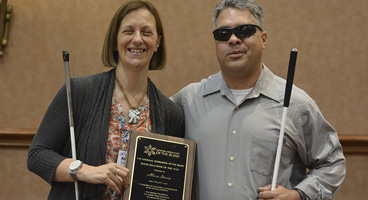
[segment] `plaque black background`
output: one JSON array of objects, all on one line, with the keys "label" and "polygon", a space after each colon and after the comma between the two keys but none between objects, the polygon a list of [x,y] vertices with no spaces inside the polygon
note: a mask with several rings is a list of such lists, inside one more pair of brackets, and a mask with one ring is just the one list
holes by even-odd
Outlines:
[{"label": "plaque black background", "polygon": [[[138,199],[140,200],[149,199],[146,194],[147,190],[148,191],[156,193],[166,194],[168,198],[166,199],[177,200],[182,199],[184,194],[184,184],[186,169],[186,165],[188,149],[186,144],[180,144],[167,141],[162,141],[154,139],[142,137],[138,137],[137,140],[136,152],[133,176],[134,178],[132,182],[131,189],[131,199]],[[180,158],[173,157],[161,155],[148,155],[147,153],[143,153],[149,145],[158,149],[179,153]],[[150,189],[138,184],[144,184],[156,186],[160,186],[164,188],[170,188],[177,189],[177,191],[162,191]],[[174,163],[185,167],[181,167],[170,165],[146,161],[137,159],[137,158],[148,159],[155,161],[161,161],[169,163]],[[141,165],[142,161],[144,163],[163,166],[175,168],[179,169],[178,171],[170,170],[167,167],[166,169],[147,166],[145,165]],[[168,180],[146,176],[152,173],[159,176],[163,175],[172,179]],[[158,184],[150,183],[149,180],[168,183],[167,185]],[[166,173],[154,172],[154,169],[162,170]]]}]

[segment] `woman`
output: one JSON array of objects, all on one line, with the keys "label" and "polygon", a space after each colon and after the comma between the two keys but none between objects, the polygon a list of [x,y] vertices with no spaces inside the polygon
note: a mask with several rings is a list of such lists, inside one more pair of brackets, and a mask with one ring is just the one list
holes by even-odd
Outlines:
[{"label": "woman", "polygon": [[79,161],[71,159],[71,153],[66,92],[65,85],[57,94],[47,111],[29,150],[28,159],[28,168],[48,182],[52,187],[48,199],[74,199],[74,181],[79,180],[79,199],[115,199],[114,193],[119,195],[129,184],[129,169],[123,166],[123,161],[117,164],[118,154],[126,152],[128,147],[129,134],[130,130],[136,130],[184,137],[184,120],[182,110],[159,91],[147,76],[149,70],[161,70],[165,63],[165,43],[162,25],[157,10],[151,3],[143,1],[129,1],[122,5],[113,18],[106,35],[103,49],[102,58],[104,65],[114,68],[110,71],[91,76],[75,78],[71,80],[75,128],[77,157]]}]

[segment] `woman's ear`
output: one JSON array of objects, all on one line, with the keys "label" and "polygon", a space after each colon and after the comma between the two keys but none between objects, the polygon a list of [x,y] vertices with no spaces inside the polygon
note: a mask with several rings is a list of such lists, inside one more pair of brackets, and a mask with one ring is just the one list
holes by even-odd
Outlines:
[{"label": "woman's ear", "polygon": [[159,36],[156,41],[155,47],[155,51],[156,53],[158,49],[160,44],[161,38],[161,36]]}]

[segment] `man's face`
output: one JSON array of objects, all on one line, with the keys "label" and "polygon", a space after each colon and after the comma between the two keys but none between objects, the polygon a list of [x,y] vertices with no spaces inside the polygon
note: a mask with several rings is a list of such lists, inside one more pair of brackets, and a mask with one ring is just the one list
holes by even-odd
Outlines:
[{"label": "man's face", "polygon": [[[267,37],[266,32],[262,32],[257,28],[256,33],[249,37],[241,39],[237,38],[233,33],[228,41],[215,41],[217,57],[222,71],[223,75],[231,78],[235,78],[237,77],[242,78],[246,77],[251,76],[262,68],[262,53],[266,46]],[[221,28],[233,28],[245,24],[256,24],[254,17],[248,10],[244,9],[231,8],[227,8],[220,13],[218,17],[218,23],[216,29]]]}]

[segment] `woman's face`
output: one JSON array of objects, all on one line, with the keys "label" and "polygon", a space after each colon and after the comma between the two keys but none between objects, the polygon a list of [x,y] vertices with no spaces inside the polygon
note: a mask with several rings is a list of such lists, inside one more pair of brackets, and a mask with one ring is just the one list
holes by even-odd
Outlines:
[{"label": "woman's face", "polygon": [[124,67],[132,67],[135,69],[144,69],[149,67],[149,63],[153,55],[157,50],[159,46],[159,42],[160,38],[157,33],[156,26],[156,22],[154,17],[148,10],[144,8],[140,8],[127,14],[122,21],[117,35],[117,48],[119,56],[118,61],[118,66],[121,65]]}]

